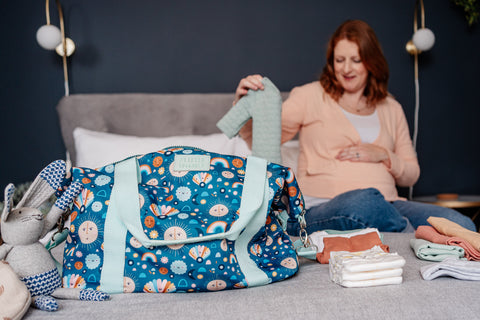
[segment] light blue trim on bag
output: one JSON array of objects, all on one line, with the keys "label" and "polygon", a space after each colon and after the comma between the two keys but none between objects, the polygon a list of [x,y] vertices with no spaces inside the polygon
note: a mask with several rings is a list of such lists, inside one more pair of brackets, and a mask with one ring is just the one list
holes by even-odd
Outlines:
[{"label": "light blue trim on bag", "polygon": [[[268,211],[269,195],[269,190],[268,179],[266,173],[267,161],[263,159],[250,156],[247,161],[247,166],[245,180],[240,207],[240,218],[236,223],[240,222],[243,214],[249,210],[253,202],[256,209],[253,216],[244,230],[235,242],[235,252],[239,266],[244,275],[248,286],[254,286],[265,285],[271,282],[266,273],[262,271],[250,257],[248,246],[251,240],[265,223]],[[261,205],[258,207],[255,202],[261,201]]]},{"label": "light blue trim on bag", "polygon": [[[264,197],[268,197],[268,182],[266,174],[267,161],[265,159],[252,156],[248,156],[247,161],[242,198],[240,205],[240,214],[239,218],[232,226],[225,237],[229,240],[237,240],[240,234],[258,214],[259,212],[262,213],[262,209],[265,205],[265,201]],[[261,225],[265,224],[265,216],[264,218]],[[267,213],[266,208],[263,213]],[[268,205],[268,198],[266,200]]]},{"label": "light blue trim on bag", "polygon": [[139,181],[138,170],[131,170],[132,165],[138,166],[137,159],[133,157],[120,162],[115,165],[114,184],[112,191],[105,221],[104,234],[104,258],[100,282],[101,290],[110,293],[123,293],[123,284],[126,240],[127,228],[121,219],[119,212],[124,212],[132,216],[139,217],[140,209],[138,195],[138,185]]}]

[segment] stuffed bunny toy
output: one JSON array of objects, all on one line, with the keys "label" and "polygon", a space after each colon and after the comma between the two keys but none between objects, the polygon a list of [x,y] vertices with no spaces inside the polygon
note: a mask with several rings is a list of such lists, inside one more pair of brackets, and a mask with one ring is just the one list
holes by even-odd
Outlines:
[{"label": "stuffed bunny toy", "polygon": [[9,184],[5,190],[5,205],[1,217],[0,231],[4,242],[0,247],[0,259],[5,259],[28,288],[32,297],[32,306],[47,311],[54,311],[58,309],[58,304],[55,298],[74,299],[94,301],[100,301],[109,299],[109,295],[103,292],[78,288],[61,288],[61,277],[58,271],[54,260],[46,248],[40,241],[56,224],[58,220],[81,190],[81,186],[74,183],[70,184],[57,200],[45,217],[38,207],[46,201],[59,189],[65,177],[70,174],[66,164],[63,160],[57,160],[50,164],[40,172],[18,204],[13,209],[13,195],[15,188],[13,184]]}]

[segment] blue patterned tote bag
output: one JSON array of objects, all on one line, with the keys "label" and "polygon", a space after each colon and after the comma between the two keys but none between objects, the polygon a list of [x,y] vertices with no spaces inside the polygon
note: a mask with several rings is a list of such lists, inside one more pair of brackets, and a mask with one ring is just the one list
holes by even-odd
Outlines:
[{"label": "blue patterned tote bag", "polygon": [[71,210],[69,231],[64,252],[63,271],[63,286],[97,289],[110,293],[133,292],[185,292],[214,291],[263,285],[291,277],[299,270],[297,255],[289,236],[284,232],[285,220],[303,218],[303,199],[292,170],[256,157],[245,158],[213,153],[191,147],[171,147],[160,151],[130,158],[98,169],[74,168],[69,183],[80,186],[81,191],[75,199]]}]

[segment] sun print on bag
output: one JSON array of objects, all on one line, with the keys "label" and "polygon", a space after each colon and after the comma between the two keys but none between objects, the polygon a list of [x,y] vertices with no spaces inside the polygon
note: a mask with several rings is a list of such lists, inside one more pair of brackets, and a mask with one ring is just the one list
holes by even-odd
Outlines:
[{"label": "sun print on bag", "polygon": [[130,293],[134,292],[138,285],[138,282],[137,275],[133,273],[127,273],[129,274],[125,274],[123,280],[123,292],[126,293]]}]

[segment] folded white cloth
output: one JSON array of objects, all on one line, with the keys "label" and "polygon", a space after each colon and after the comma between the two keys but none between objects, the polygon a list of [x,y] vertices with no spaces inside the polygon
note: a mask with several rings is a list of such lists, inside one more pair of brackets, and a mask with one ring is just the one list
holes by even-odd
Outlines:
[{"label": "folded white cloth", "polygon": [[480,280],[480,262],[476,261],[471,261],[459,260],[453,257],[449,257],[441,262],[428,265],[421,267],[421,271],[422,277],[426,280],[432,280],[438,277],[448,276],[463,280]]},{"label": "folded white cloth", "polygon": [[374,246],[372,249],[356,252],[339,251],[331,253],[331,257],[330,262],[340,266],[346,271],[355,272],[360,272],[398,268],[402,268],[405,264],[405,259],[396,253],[386,253],[379,246]]},{"label": "folded white cloth", "polygon": [[380,247],[376,246],[371,249],[357,252],[351,252],[343,251],[331,252],[330,256],[329,267],[330,277],[332,281],[345,287],[363,287],[394,284],[400,284],[403,280],[402,276],[403,272],[402,268],[405,264],[405,259],[396,253],[386,253]]},{"label": "folded white cloth", "polygon": [[395,268],[393,269],[389,269],[373,271],[359,272],[354,272],[344,271],[340,273],[336,273],[339,278],[339,281],[353,281],[368,280],[385,278],[402,276],[403,272],[403,268]]},{"label": "folded white cloth", "polygon": [[393,277],[377,279],[366,280],[356,281],[343,281],[339,284],[343,286],[344,287],[348,287],[352,288],[357,287],[367,287],[376,286],[387,285],[400,284],[403,282],[403,278],[401,276],[397,277]]}]

